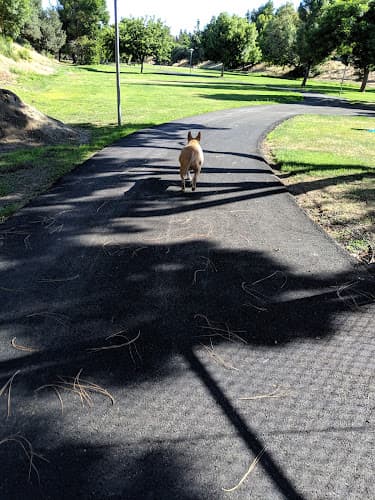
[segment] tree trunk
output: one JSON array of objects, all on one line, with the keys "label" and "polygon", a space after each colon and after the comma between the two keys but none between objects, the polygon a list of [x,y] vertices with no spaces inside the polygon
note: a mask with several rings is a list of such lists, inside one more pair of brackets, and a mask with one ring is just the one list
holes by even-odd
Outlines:
[{"label": "tree trunk", "polygon": [[307,86],[306,85],[307,79],[308,79],[311,67],[311,62],[307,63],[306,67],[303,81],[301,85],[303,87]]},{"label": "tree trunk", "polygon": [[142,56],[141,59],[141,73],[143,73],[144,63],[144,56]]},{"label": "tree trunk", "polygon": [[370,71],[369,67],[366,67],[364,70],[364,74],[361,85],[360,90],[361,92],[365,92],[366,87],[368,80]]},{"label": "tree trunk", "polygon": [[224,75],[224,63],[222,63],[221,70],[221,77],[225,76]]}]

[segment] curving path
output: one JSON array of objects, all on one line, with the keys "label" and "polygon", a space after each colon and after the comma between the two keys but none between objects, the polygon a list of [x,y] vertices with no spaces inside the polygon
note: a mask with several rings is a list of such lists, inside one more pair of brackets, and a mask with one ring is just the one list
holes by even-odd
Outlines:
[{"label": "curving path", "polygon": [[[0,227],[0,389],[13,377],[0,398],[0,498],[103,499],[270,499],[289,498],[322,499],[373,499],[375,366],[373,279],[306,217],[267,166],[257,147],[264,133],[276,123],[298,113],[375,114],[372,109],[356,109],[317,95],[308,95],[302,104],[242,108],[207,114],[140,131],[103,150]],[[180,193],[177,165],[179,151],[189,130],[201,130],[206,162],[195,193]],[[223,491],[237,485],[259,453],[259,463],[234,492]],[[114,399],[90,385],[85,380],[106,388]],[[33,459],[28,481],[29,458]]]}]

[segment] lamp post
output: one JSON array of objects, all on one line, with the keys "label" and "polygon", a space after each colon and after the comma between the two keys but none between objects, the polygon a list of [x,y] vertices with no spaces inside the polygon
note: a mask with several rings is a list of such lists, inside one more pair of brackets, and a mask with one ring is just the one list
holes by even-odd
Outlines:
[{"label": "lamp post", "polygon": [[121,103],[120,80],[120,70],[119,39],[119,30],[117,14],[117,0],[114,0],[114,7],[115,29],[115,52],[116,74],[117,100],[117,112],[118,126],[121,126]]},{"label": "lamp post", "polygon": [[189,49],[190,53],[190,74],[192,70],[192,56],[194,49],[192,48]]}]

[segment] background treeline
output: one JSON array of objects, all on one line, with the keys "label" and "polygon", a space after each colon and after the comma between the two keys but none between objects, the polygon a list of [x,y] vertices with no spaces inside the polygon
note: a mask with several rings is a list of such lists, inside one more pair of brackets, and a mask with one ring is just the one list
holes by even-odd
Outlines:
[{"label": "background treeline", "polygon": [[[201,30],[199,22],[192,33],[182,32],[176,37],[172,37],[169,28],[161,21],[152,17],[122,19],[119,24],[120,38],[120,52],[123,63],[141,63],[141,72],[145,60],[151,59],[156,63],[171,64],[192,57],[193,65],[208,59],[221,64],[223,69],[247,69],[260,62],[291,68],[294,76],[303,76],[302,85],[306,85],[311,69],[331,57],[339,58],[345,65],[353,65],[358,71],[362,80],[361,91],[365,90],[370,71],[375,70],[375,0],[302,0],[297,10],[288,2],[276,10],[271,0],[255,10],[249,11],[242,17],[223,13],[214,18]],[[78,64],[89,64],[114,61],[114,26],[109,24],[109,17],[105,0],[58,0],[56,8],[42,9],[41,0],[0,0],[0,34],[23,43],[27,42],[38,51],[48,53],[60,58],[68,58]]]}]

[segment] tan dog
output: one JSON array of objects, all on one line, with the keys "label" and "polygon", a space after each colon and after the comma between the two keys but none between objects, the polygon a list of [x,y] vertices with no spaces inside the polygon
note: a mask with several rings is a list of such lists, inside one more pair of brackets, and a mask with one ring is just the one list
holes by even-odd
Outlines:
[{"label": "tan dog", "polygon": [[[197,138],[193,138],[191,133],[189,130],[188,137],[188,143],[182,150],[179,157],[180,167],[180,175],[182,182],[182,191],[185,191],[185,179],[188,178],[192,183],[192,191],[195,191],[197,182],[197,178],[201,170],[204,160],[203,152],[200,143],[201,135],[200,131],[196,137]],[[193,179],[191,180],[190,172],[193,172]]]}]

